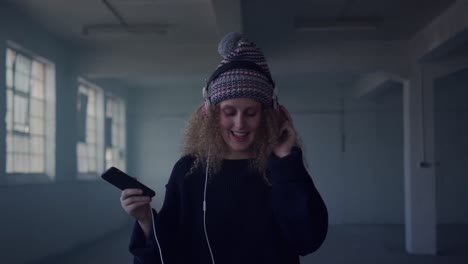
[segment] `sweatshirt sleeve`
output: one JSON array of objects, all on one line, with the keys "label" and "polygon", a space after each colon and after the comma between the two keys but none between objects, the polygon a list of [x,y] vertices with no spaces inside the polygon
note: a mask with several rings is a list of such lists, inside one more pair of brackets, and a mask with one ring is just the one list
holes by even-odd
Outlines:
[{"label": "sweatshirt sleeve", "polygon": [[166,191],[163,205],[159,213],[152,209],[155,222],[157,241],[154,235],[153,227],[148,238],[145,236],[143,231],[137,222],[135,222],[130,242],[129,250],[134,256],[134,264],[161,263],[159,250],[157,240],[162,252],[164,263],[173,263],[176,257],[175,252],[178,243],[179,233],[180,190],[181,180],[185,174],[184,170],[188,161],[183,158],[178,161],[174,167],[167,185],[166,186]]},{"label": "sweatshirt sleeve", "polygon": [[272,186],[272,199],[274,215],[282,230],[284,236],[293,250],[299,255],[303,256],[315,251],[319,248],[325,239],[328,229],[328,213],[325,205],[310,176],[304,166],[302,156],[302,151],[298,148],[293,148],[291,154],[285,157],[280,158],[273,154],[269,158],[268,165]]},{"label": "sweatshirt sleeve", "polygon": [[[159,259],[159,255],[158,246],[156,242],[155,238],[153,234],[153,229],[151,229],[150,237],[146,238],[144,233],[139,225],[137,221],[135,221],[132,234],[129,248],[130,252],[134,255],[134,264],[155,263],[160,263]],[[157,215],[156,211],[152,210],[153,212],[153,216],[157,219]]]}]

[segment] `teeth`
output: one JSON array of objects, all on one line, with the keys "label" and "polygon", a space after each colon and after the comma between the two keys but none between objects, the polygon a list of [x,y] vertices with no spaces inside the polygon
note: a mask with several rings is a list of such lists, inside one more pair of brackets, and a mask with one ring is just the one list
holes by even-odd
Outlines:
[{"label": "teeth", "polygon": [[236,132],[232,131],[232,132],[235,136],[242,137],[247,135],[249,133],[245,132]]}]

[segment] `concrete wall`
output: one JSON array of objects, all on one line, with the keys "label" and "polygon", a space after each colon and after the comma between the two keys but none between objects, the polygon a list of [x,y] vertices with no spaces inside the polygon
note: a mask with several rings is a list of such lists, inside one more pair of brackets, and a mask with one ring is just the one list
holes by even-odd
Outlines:
[{"label": "concrete wall", "polygon": [[468,193],[466,192],[468,184],[468,103],[467,105],[468,97],[468,70],[466,69],[440,79],[435,82],[435,139],[436,161],[440,162],[440,166],[436,167],[436,177],[437,217],[438,223],[445,224],[468,224]]},{"label": "concrete wall", "polygon": [[0,152],[0,175],[0,200],[3,204],[0,226],[1,239],[0,244],[0,258],[3,263],[25,263],[62,253],[81,244],[95,239],[122,227],[129,222],[129,218],[123,213],[119,203],[119,193],[110,186],[100,180],[85,182],[76,180],[75,132],[76,84],[76,76],[73,72],[73,50],[67,48],[65,44],[50,35],[33,21],[3,3],[0,3],[0,48],[1,56],[0,71],[1,117],[5,112],[5,55],[6,41],[10,40],[37,54],[54,62],[56,70],[57,121],[56,182],[48,184],[8,184],[4,181],[5,177],[4,163],[5,159],[5,124],[3,120],[0,126],[2,142]]},{"label": "concrete wall", "polygon": [[385,223],[398,224],[403,223],[403,206],[404,202],[403,187],[403,125],[402,102],[402,89],[398,87],[364,100],[352,100],[348,106],[345,134],[348,142],[345,156],[344,173],[344,184],[348,190],[345,197],[346,205],[344,209],[345,223],[362,223],[377,224]]}]

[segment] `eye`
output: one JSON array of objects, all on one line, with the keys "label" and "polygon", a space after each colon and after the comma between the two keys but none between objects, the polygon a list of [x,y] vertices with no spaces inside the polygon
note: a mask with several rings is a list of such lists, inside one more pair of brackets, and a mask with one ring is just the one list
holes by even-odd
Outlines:
[{"label": "eye", "polygon": [[258,112],[256,111],[248,111],[247,113],[246,111],[246,116],[251,117],[255,117],[256,116]]},{"label": "eye", "polygon": [[228,116],[234,116],[236,114],[235,111],[227,110],[222,112],[225,114],[223,115]]}]

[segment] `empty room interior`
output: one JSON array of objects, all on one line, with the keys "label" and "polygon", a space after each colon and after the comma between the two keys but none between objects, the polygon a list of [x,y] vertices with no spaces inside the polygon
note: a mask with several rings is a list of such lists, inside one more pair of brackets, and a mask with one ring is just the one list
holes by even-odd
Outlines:
[{"label": "empty room interior", "polygon": [[279,101],[290,113],[299,136],[305,165],[328,210],[328,235],[318,250],[300,258],[300,263],[468,263],[468,15],[468,0],[269,0],[0,0],[0,199],[2,203],[0,222],[0,263],[10,264],[81,263],[134,263],[129,244],[135,220],[122,209],[119,190],[102,179],[100,174],[113,165],[157,192],[150,205],[157,211],[162,207],[169,177],[176,161],[181,157],[182,141],[187,120],[203,102],[202,88],[222,59],[218,51],[218,43],[228,32],[237,32],[254,42],[264,53],[277,88]]}]

